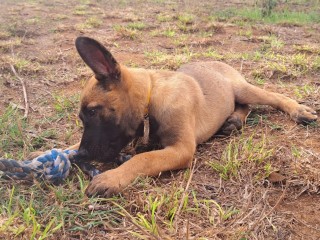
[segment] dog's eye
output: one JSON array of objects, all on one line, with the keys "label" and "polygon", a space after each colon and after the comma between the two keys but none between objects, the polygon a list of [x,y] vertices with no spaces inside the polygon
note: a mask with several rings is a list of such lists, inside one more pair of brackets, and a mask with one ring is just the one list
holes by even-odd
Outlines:
[{"label": "dog's eye", "polygon": [[91,109],[88,111],[88,115],[91,117],[95,116],[96,113],[96,109]]}]

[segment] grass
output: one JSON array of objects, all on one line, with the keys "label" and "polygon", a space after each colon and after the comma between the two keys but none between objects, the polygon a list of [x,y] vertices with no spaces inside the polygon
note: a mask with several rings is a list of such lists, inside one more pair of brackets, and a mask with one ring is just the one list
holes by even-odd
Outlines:
[{"label": "grass", "polygon": [[31,144],[33,149],[40,149],[47,146],[47,142],[49,141],[53,141],[53,140],[58,138],[58,133],[56,129],[50,129],[50,128],[42,132],[38,135],[34,136],[30,141]]},{"label": "grass", "polygon": [[253,35],[252,30],[253,29],[242,30],[242,28],[239,32],[239,36],[244,36],[250,39],[251,37],[252,39],[252,33]]},{"label": "grass", "polygon": [[85,15],[87,12],[87,6],[85,5],[79,5],[75,7],[74,11],[74,15]]},{"label": "grass", "polygon": [[260,80],[265,80],[268,78],[276,78],[280,80],[285,79],[291,79],[299,77],[304,76],[309,73],[311,73],[318,69],[319,61],[318,56],[314,54],[298,53],[288,54],[284,55],[280,53],[284,47],[283,42],[277,40],[272,44],[273,40],[271,40],[269,44],[268,50],[264,49],[250,54],[245,54],[239,55],[231,54],[225,55],[226,58],[233,59],[240,59],[249,60],[257,62],[260,62],[262,67],[256,69],[252,72],[252,76],[259,81]]},{"label": "grass", "polygon": [[315,86],[309,84],[305,84],[302,86],[296,86],[294,89],[294,93],[297,99],[302,99],[306,98],[315,93],[316,89]]},{"label": "grass", "polygon": [[130,22],[132,23],[128,23],[127,26],[129,29],[136,30],[140,30],[140,31],[145,29],[146,27],[145,23],[141,22]]},{"label": "grass", "polygon": [[171,38],[175,37],[176,33],[177,32],[173,29],[169,27],[170,28],[165,29],[162,33],[161,35]]},{"label": "grass", "polygon": [[180,34],[174,38],[173,39],[173,44],[178,47],[180,47],[188,45],[188,40],[189,36],[186,34]]},{"label": "grass", "polygon": [[256,84],[260,85],[264,85],[266,81],[265,80],[263,77],[256,76],[255,79]]},{"label": "grass", "polygon": [[57,14],[53,16],[53,20],[59,21],[68,19],[68,16],[64,14]]},{"label": "grass", "polygon": [[152,64],[161,68],[174,69],[176,69],[184,63],[188,62],[192,58],[194,54],[187,49],[183,50],[185,51],[180,52],[180,51],[173,54],[167,54],[163,52],[159,51],[145,52],[146,57]]},{"label": "grass", "polygon": [[4,30],[0,30],[0,40],[8,40],[9,39],[11,35],[8,31]]},{"label": "grass", "polygon": [[158,21],[162,23],[163,22],[169,22],[174,19],[173,18],[172,16],[160,13],[160,14],[157,15],[156,18]]},{"label": "grass", "polygon": [[41,20],[37,15],[36,17],[30,18],[25,21],[27,24],[32,25],[36,25],[40,23],[41,21]]},{"label": "grass", "polygon": [[299,52],[309,54],[320,54],[320,49],[317,48],[313,46],[307,45],[295,45],[294,48]]},{"label": "grass", "polygon": [[75,94],[71,96],[69,96],[61,95],[57,93],[58,94],[53,94],[54,101],[53,104],[55,110],[58,115],[65,116],[74,113],[78,107],[80,99],[80,98],[79,94]]},{"label": "grass", "polygon": [[284,45],[284,42],[276,37],[277,36],[271,35],[269,38],[269,43],[271,48],[273,49],[277,49],[277,50],[281,49]]},{"label": "grass", "polygon": [[[0,40],[0,51],[6,53],[11,52],[11,50],[20,46],[21,46],[21,38],[14,38],[16,39],[5,40]],[[2,36],[2,38],[6,38],[4,34],[5,34],[5,32]],[[1,39],[1,35],[0,38]]]},{"label": "grass", "polygon": [[[231,216],[239,212],[232,208],[226,209],[215,201],[203,199],[198,199],[194,191],[190,192],[184,199],[181,199],[183,190],[173,191],[160,196],[158,191],[156,191],[140,196],[145,206],[133,215],[128,212],[129,203],[121,198],[105,199],[93,198],[84,200],[83,192],[85,187],[88,183],[81,174],[69,180],[63,187],[51,186],[34,186],[27,192],[20,188],[12,187],[5,192],[0,188],[5,199],[1,200],[0,214],[5,218],[0,229],[0,234],[4,232],[19,237],[27,231],[32,238],[42,239],[54,236],[54,233],[62,230],[68,226],[74,226],[68,229],[69,234],[85,231],[95,228],[103,227],[106,222],[108,227],[120,227],[121,223],[124,219],[137,225],[139,230],[128,230],[135,237],[139,236],[143,238],[144,234],[148,233],[151,236],[162,236],[158,229],[168,225],[174,231],[173,222],[175,218],[175,214],[181,201],[184,202],[181,213],[201,214],[205,215],[212,224],[228,220]],[[48,196],[44,198],[35,193],[40,192]],[[91,210],[89,215],[86,206]],[[76,189],[80,186],[80,191]]]},{"label": "grass", "polygon": [[91,17],[87,19],[85,23],[86,24],[88,28],[97,28],[101,26],[102,24],[102,20],[98,19],[100,18],[95,17]]},{"label": "grass", "polygon": [[187,25],[193,24],[195,20],[195,16],[190,14],[181,14],[178,16],[178,20],[180,24]]},{"label": "grass", "polygon": [[[13,157],[14,153],[16,154],[16,157],[21,157],[23,153],[22,153],[21,149],[24,149],[25,149],[25,141],[24,130],[26,127],[26,123],[24,119],[23,121],[23,116],[20,112],[18,108],[13,106],[8,106],[3,113],[0,118],[0,133],[1,137],[0,146],[0,154],[7,158]],[[20,149],[20,151],[17,152],[12,149]]]},{"label": "grass", "polygon": [[95,16],[89,18],[83,23],[78,24],[75,26],[76,30],[80,31],[84,30],[89,29],[99,28],[102,24],[102,20],[97,17],[93,17]]},{"label": "grass", "polygon": [[135,22],[131,22],[125,25],[116,24],[113,26],[113,30],[117,33],[117,35],[121,37],[121,38],[133,40],[138,38],[141,32],[147,28],[147,26],[146,24],[142,22],[137,21]]},{"label": "grass", "polygon": [[[18,226],[10,226],[10,222],[6,222],[2,229],[0,231],[8,230],[13,232],[16,237],[19,237],[23,232],[30,231],[31,239],[38,237],[38,239],[44,239],[51,235],[62,227],[62,222],[59,223],[55,217],[48,219],[48,224],[44,226],[44,230],[41,230],[41,226],[38,222],[36,218],[37,213],[34,207],[35,207],[33,201],[33,197],[31,194],[31,198],[26,201],[22,198],[16,201],[19,202],[22,214],[20,217],[23,223]],[[11,192],[10,199],[10,203],[8,208],[6,208],[9,218],[12,216],[18,217],[19,214],[16,209],[13,214],[11,208],[12,199],[15,193],[15,188],[13,187]]]},{"label": "grass", "polygon": [[260,138],[256,139],[253,134],[249,137],[231,140],[227,147],[223,153],[220,161],[209,161],[208,164],[214,171],[218,172],[221,178],[225,180],[231,179],[236,179],[243,178],[242,174],[246,174],[246,169],[255,169],[253,178],[257,178],[261,180],[261,177],[267,177],[270,173],[270,159],[273,157],[274,149],[270,148],[265,135],[260,136]]},{"label": "grass", "polygon": [[42,72],[43,71],[43,67],[41,65],[38,61],[31,60],[27,58],[22,57],[17,54],[13,56],[11,55],[5,59],[6,61],[6,69],[10,70],[10,64],[12,64],[15,68],[19,75],[20,74],[21,76],[19,77],[22,77],[28,75],[38,74]]},{"label": "grass", "polygon": [[317,71],[320,69],[320,56],[317,56],[312,62],[312,70]]},{"label": "grass", "polygon": [[210,48],[202,54],[204,55],[202,56],[209,58],[213,60],[221,60],[225,57],[224,56],[220,54],[215,50]]},{"label": "grass", "polygon": [[[0,235],[7,232],[8,236],[12,235],[19,238],[26,234],[32,239],[44,239],[49,237],[53,237],[56,232],[62,230],[68,226],[73,226],[68,230],[70,234],[80,231],[84,231],[94,227],[103,225],[103,221],[110,218],[110,214],[115,213],[116,209],[111,207],[106,210],[97,210],[88,215],[88,211],[83,208],[83,187],[88,183],[81,174],[70,180],[62,187],[40,185],[31,187],[29,192],[21,188],[13,186],[6,191],[2,188],[0,189],[1,193],[6,198],[1,200],[0,214],[3,220],[0,230]],[[94,203],[97,199],[89,199]],[[87,200],[85,204],[89,205],[91,203]],[[80,185],[80,191],[76,188]],[[116,222],[116,213],[114,218]],[[46,197],[42,197],[44,193]],[[74,211],[76,207],[77,211]]]},{"label": "grass", "polygon": [[[18,107],[17,105],[12,104],[6,108],[0,119],[0,133],[1,137],[0,146],[0,154],[6,158],[20,159],[25,157],[28,152],[47,146],[47,142],[58,138],[58,129],[48,128],[42,131],[38,134],[29,134],[29,132],[37,132],[34,130],[30,131],[30,127],[27,122],[23,117],[22,111]],[[56,112],[51,119],[48,117],[46,121],[61,121],[61,119],[66,119],[66,121],[74,123],[76,127],[81,126],[76,115],[79,99],[79,95],[76,94],[69,97],[61,95],[54,95],[53,106]],[[66,140],[72,136],[69,135],[75,132],[73,128],[69,130],[65,129]],[[14,149],[19,149],[19,151],[15,151]]]},{"label": "grass", "polygon": [[252,23],[257,22],[277,24],[295,24],[300,25],[314,23],[319,23],[320,19],[319,12],[315,11],[305,12],[290,11],[286,10],[279,11],[273,10],[269,16],[263,17],[259,8],[255,8],[253,9],[249,8],[241,9],[230,8],[225,10],[218,12],[212,15],[212,18],[217,19],[221,21],[240,21],[235,17],[237,17],[243,20],[241,23],[243,23],[243,21],[247,21]]},{"label": "grass", "polygon": [[114,25],[113,28],[116,33],[122,38],[134,40],[135,39],[138,37],[138,31],[135,29],[130,28],[122,25]]}]

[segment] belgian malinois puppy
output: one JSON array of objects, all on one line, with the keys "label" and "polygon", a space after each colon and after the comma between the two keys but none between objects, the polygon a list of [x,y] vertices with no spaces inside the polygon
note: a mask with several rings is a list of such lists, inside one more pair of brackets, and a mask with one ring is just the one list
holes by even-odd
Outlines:
[{"label": "belgian malinois puppy", "polygon": [[92,69],[94,76],[86,83],[81,96],[81,109],[79,115],[84,127],[84,132],[80,143],[71,148],[79,150],[79,156],[88,160],[112,161],[131,140],[144,134],[144,120],[147,113],[150,120],[150,137],[158,139],[163,149],[141,153],[136,155],[118,167],[95,176],[86,190],[87,195],[100,195],[107,196],[119,192],[131,183],[137,176],[155,176],[164,171],[187,168],[191,164],[197,145],[207,140],[220,129],[226,132],[241,128],[249,111],[248,104],[258,104],[269,105],[288,113],[292,119],[298,123],[306,123],[317,120],[317,116],[314,110],[295,101],[283,95],[263,90],[247,83],[240,73],[228,65],[221,62],[197,62],[184,65],[177,71],[152,70],[128,68],[119,64],[105,47],[95,40],[85,37],[77,37],[76,42],[76,47],[83,61]]}]

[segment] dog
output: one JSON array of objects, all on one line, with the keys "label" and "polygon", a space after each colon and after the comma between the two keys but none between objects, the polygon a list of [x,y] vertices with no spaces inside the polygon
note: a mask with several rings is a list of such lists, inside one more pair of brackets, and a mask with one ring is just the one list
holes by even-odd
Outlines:
[{"label": "dog", "polygon": [[[85,63],[90,67],[94,74],[85,85],[81,95],[81,107],[79,116],[85,128],[80,142],[69,149],[79,149],[78,157],[86,160],[113,161],[119,153],[132,139],[143,136],[145,132],[145,124],[150,123],[150,139],[157,139],[163,148],[138,154],[118,167],[104,172],[93,178],[86,190],[88,196],[96,195],[109,196],[120,192],[139,176],[156,176],[165,171],[188,168],[192,162],[197,145],[207,140],[220,129],[224,132],[240,129],[244,123],[249,112],[249,104],[269,105],[288,113],[293,121],[300,123],[309,123],[317,120],[317,115],[314,110],[283,95],[264,90],[247,83],[240,73],[230,66],[224,63],[215,61],[209,62],[196,62],[183,65],[177,71],[155,70],[128,68],[118,63],[112,55],[102,44],[95,40],[87,37],[78,37],[75,43],[77,51]],[[145,121],[147,115],[150,121]]]}]

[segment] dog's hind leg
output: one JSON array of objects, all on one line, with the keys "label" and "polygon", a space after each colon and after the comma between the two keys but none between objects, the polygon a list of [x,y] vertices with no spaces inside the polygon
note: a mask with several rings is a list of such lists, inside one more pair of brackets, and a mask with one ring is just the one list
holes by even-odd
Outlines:
[{"label": "dog's hind leg", "polygon": [[246,104],[240,104],[236,103],[235,107],[235,111],[229,116],[222,127],[221,126],[220,132],[225,135],[230,135],[234,132],[241,130],[246,121],[246,119],[248,115],[250,112],[249,106]]},{"label": "dog's hind leg", "polygon": [[279,109],[289,114],[294,121],[298,123],[309,123],[317,119],[317,113],[311,108],[304,105],[300,104],[294,100],[281,94],[268,91],[257,87],[245,82],[241,82],[241,83],[235,84],[234,87],[236,102],[240,104],[252,104],[269,105],[277,109]]}]

